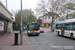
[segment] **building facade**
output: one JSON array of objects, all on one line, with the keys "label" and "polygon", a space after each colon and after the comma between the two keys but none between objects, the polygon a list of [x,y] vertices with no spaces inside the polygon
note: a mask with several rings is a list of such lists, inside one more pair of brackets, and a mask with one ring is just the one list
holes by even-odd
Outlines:
[{"label": "building facade", "polygon": [[50,27],[51,21],[52,21],[52,17],[48,15],[43,15],[45,16],[41,16],[42,22],[42,26],[46,27]]},{"label": "building facade", "polygon": [[2,3],[1,1],[0,4],[0,34],[4,34],[9,33],[13,31],[13,26],[12,28],[13,22],[13,16],[12,15],[8,10]]}]

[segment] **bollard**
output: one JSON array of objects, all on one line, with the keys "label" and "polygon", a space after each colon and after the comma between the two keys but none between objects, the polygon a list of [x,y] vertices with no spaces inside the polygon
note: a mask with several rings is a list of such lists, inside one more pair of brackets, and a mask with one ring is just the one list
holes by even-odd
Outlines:
[{"label": "bollard", "polygon": [[21,31],[20,29],[20,33],[21,35]]},{"label": "bollard", "polygon": [[18,32],[15,32],[14,37],[14,45],[17,45],[18,43]]}]

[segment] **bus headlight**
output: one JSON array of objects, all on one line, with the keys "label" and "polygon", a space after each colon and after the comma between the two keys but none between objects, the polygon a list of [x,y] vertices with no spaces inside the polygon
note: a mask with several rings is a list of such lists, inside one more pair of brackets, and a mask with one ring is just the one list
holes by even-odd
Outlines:
[{"label": "bus headlight", "polygon": [[27,32],[30,33],[30,31]]}]

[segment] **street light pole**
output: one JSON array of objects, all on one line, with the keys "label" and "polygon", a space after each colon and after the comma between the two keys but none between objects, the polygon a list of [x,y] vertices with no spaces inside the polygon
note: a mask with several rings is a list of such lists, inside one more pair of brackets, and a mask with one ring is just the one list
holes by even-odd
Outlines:
[{"label": "street light pole", "polygon": [[7,0],[6,1],[6,9],[7,7]]},{"label": "street light pole", "polygon": [[22,30],[22,0],[21,1],[21,37],[20,42],[22,46],[22,35],[23,37]]}]

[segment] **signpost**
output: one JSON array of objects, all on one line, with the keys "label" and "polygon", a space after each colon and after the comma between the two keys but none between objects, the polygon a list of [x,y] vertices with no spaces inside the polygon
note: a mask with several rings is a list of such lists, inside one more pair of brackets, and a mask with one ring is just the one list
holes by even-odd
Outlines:
[{"label": "signpost", "polygon": [[4,31],[4,29],[3,25],[0,25],[0,32],[3,31]]}]

